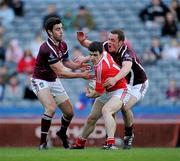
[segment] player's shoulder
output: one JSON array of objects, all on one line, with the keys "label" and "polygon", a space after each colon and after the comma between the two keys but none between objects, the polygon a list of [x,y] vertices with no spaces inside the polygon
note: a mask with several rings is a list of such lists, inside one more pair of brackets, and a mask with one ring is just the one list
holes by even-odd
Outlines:
[{"label": "player's shoulder", "polygon": [[49,47],[48,46],[46,41],[44,41],[40,46],[40,50],[41,52],[46,51],[47,51]]},{"label": "player's shoulder", "polygon": [[134,57],[135,54],[136,56],[136,54],[131,47],[130,47],[126,44],[125,43],[119,52],[120,52],[123,58],[123,56],[127,57],[128,54],[129,56]]}]

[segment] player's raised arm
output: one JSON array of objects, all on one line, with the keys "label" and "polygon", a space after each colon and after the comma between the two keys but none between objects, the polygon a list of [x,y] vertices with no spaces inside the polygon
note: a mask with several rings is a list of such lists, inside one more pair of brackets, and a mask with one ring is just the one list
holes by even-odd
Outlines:
[{"label": "player's raised arm", "polygon": [[93,42],[87,39],[87,35],[82,31],[78,31],[77,34],[77,39],[80,43],[81,45],[87,48],[89,47],[89,45]]},{"label": "player's raised arm", "polygon": [[85,71],[80,73],[76,72],[77,73],[73,72],[66,71],[62,63],[61,62],[57,62],[57,63],[50,65],[50,66],[57,75],[58,77],[69,78],[79,78],[90,79],[91,77],[88,71]]}]

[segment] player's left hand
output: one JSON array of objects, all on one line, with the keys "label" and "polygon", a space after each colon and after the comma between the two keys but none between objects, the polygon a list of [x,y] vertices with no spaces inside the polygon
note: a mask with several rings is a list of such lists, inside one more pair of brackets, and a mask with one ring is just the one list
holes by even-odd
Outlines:
[{"label": "player's left hand", "polygon": [[87,97],[91,98],[95,98],[99,97],[99,95],[95,90],[91,90],[88,88],[85,89],[86,95]]},{"label": "player's left hand", "polygon": [[104,85],[103,83],[103,87],[108,89],[112,87],[116,84],[116,79],[112,77],[106,79]]}]

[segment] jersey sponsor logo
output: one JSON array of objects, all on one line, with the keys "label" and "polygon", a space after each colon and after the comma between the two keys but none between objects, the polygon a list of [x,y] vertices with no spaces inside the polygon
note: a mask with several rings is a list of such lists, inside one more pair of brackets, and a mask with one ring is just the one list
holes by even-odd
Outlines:
[{"label": "jersey sponsor logo", "polygon": [[52,54],[54,53],[50,53],[49,58],[53,59],[54,58],[56,57]]},{"label": "jersey sponsor logo", "polygon": [[52,53],[50,53],[49,57],[48,62],[52,62],[57,60],[57,57]]}]

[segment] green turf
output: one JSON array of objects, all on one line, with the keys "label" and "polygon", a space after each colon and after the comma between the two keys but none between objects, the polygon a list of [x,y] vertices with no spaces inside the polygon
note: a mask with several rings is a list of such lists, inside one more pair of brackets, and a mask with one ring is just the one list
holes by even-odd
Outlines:
[{"label": "green turf", "polygon": [[0,161],[180,161],[180,149],[178,148],[134,148],[130,150],[124,150],[120,149],[115,151],[109,150],[104,150],[97,148],[87,148],[83,150],[66,150],[57,148],[53,148],[49,150],[44,151],[40,151],[35,148],[0,148]]}]

